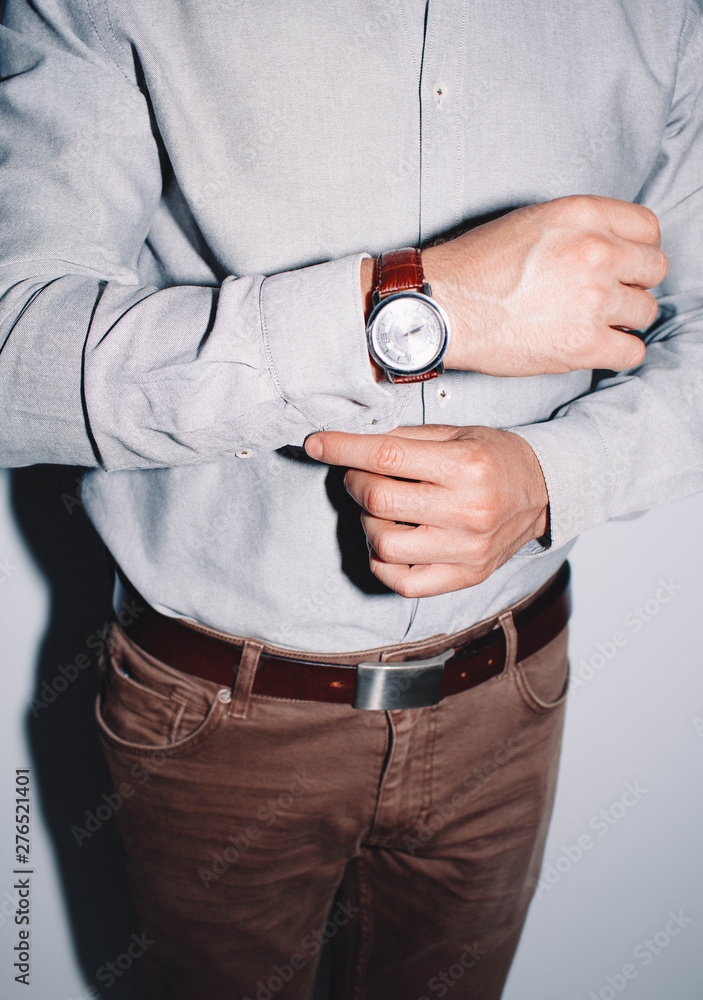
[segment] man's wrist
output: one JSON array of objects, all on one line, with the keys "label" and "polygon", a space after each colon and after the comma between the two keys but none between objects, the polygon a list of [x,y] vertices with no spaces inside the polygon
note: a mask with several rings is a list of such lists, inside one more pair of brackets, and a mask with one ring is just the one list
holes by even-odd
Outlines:
[{"label": "man's wrist", "polygon": [[528,491],[534,505],[535,518],[532,538],[547,549],[551,544],[550,513],[549,494],[543,470],[535,452],[527,441],[519,435],[511,431],[502,432],[511,435],[513,442],[522,454],[527,477]]},{"label": "man's wrist", "polygon": [[443,244],[423,249],[423,266],[425,277],[432,290],[432,296],[445,311],[449,317],[453,335],[448,346],[444,359],[445,369],[457,369],[461,367],[457,362],[457,334],[458,326],[456,314],[452,307],[450,290],[452,282],[452,277],[448,255]]},{"label": "man's wrist", "polygon": [[365,322],[367,321],[372,310],[372,301],[374,281],[375,263],[375,258],[364,258],[361,262],[361,268],[360,275],[362,300]]}]

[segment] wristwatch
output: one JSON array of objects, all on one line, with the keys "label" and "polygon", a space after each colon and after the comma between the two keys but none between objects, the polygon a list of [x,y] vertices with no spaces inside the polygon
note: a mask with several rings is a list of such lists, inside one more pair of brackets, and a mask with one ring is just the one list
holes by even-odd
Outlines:
[{"label": "wristwatch", "polygon": [[376,261],[373,307],[367,323],[367,338],[369,353],[378,366],[384,370],[389,381],[396,383],[420,382],[441,375],[444,369],[442,361],[447,349],[450,334],[448,317],[432,296],[431,288],[424,278],[420,249],[405,248],[381,254]]}]

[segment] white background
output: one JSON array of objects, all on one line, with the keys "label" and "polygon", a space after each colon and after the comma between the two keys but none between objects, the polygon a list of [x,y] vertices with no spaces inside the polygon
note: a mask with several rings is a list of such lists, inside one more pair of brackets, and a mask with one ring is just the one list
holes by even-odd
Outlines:
[{"label": "white background", "polygon": [[[570,653],[574,684],[571,688],[558,796],[545,859],[549,876],[534,901],[504,1000],[663,1000],[699,1000],[703,994],[703,867],[699,856],[703,834],[703,693],[699,631],[702,618],[703,497],[696,497],[635,520],[608,524],[581,537],[573,554],[574,598]],[[0,655],[2,666],[0,804],[0,988],[5,1000],[81,1000],[99,967],[124,952],[135,926],[125,901],[119,852],[109,822],[79,849],[69,828],[82,820],[87,804],[98,805],[105,778],[94,738],[87,738],[96,671],[91,665],[35,721],[28,709],[37,688],[37,671],[50,680],[80,652],[91,654],[86,642],[99,626],[109,596],[105,563],[74,498],[76,470],[0,471]],[[29,988],[14,983],[12,948],[17,939],[13,916],[13,783],[15,767],[32,767],[33,806],[32,983]],[[101,993],[108,1000],[133,1000],[126,977]],[[672,911],[683,916],[685,927],[673,938],[664,931]],[[650,619],[636,631],[631,612],[649,601]],[[656,603],[663,579],[678,588],[667,603]],[[633,805],[619,806],[628,784],[642,790]],[[593,845],[578,858],[574,846],[585,833]],[[612,824],[604,835],[597,817],[604,809]],[[627,640],[614,654],[610,642],[617,631]],[[659,934],[656,955],[643,943]]]}]

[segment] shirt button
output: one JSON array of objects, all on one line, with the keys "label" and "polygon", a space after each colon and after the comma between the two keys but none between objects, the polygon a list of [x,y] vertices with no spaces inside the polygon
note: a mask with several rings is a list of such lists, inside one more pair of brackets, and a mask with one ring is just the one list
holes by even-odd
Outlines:
[{"label": "shirt button", "polygon": [[235,457],[244,459],[249,458],[253,456],[253,449],[240,449],[235,452]]},{"label": "shirt button", "polygon": [[222,688],[218,693],[218,698],[220,702],[225,703],[229,703],[232,699],[232,695],[230,689]]},{"label": "shirt button", "polygon": [[452,396],[452,392],[449,386],[444,385],[437,387],[437,397],[441,405],[445,404],[449,402]]},{"label": "shirt button", "polygon": [[448,89],[445,84],[440,83],[436,83],[433,87],[433,95],[436,103],[439,105],[445,100],[448,94]]}]

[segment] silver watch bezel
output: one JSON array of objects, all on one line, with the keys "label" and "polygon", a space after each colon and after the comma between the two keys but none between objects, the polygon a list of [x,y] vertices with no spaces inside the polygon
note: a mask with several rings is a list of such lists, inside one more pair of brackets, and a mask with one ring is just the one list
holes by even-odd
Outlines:
[{"label": "silver watch bezel", "polygon": [[[369,353],[378,366],[383,369],[389,377],[412,377],[422,375],[439,368],[449,346],[450,334],[449,318],[437,301],[431,297],[429,286],[425,284],[425,291],[402,290],[383,297],[379,299],[374,295],[374,306],[366,324],[366,336]],[[388,360],[378,354],[373,341],[372,330],[377,319],[386,306],[395,300],[403,298],[412,298],[421,300],[438,316],[444,333],[443,341],[438,352],[430,362],[421,368],[413,369],[400,369],[390,366]]]}]

